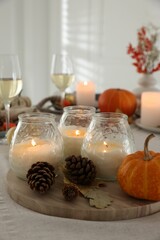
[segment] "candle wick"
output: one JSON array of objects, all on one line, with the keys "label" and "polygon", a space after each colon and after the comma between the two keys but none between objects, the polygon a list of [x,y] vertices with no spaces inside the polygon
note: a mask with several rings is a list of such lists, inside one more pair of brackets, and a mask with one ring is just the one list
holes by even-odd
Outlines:
[{"label": "candle wick", "polygon": [[108,149],[108,145],[104,140],[104,144],[106,148],[107,147]]}]

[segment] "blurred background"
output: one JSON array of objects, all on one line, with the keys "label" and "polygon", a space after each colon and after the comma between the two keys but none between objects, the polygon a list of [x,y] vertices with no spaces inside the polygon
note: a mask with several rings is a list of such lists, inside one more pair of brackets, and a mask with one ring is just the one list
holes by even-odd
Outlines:
[{"label": "blurred background", "polygon": [[[137,31],[140,27],[149,23],[154,23],[158,28],[160,25],[160,0],[123,0],[119,1],[115,0],[0,0],[0,53],[16,53],[19,55],[23,76],[24,85],[22,94],[31,98],[34,105],[45,97],[56,94],[57,90],[51,81],[50,72],[52,53],[66,52],[71,55],[74,65],[74,69],[76,76],[76,81],[82,80],[92,80],[96,85],[96,92],[99,93],[108,88],[124,88],[132,91],[136,87],[140,75],[132,64],[132,59],[127,54],[127,49],[129,42],[136,46],[137,36]],[[160,74],[159,71],[154,74],[160,86]],[[75,91],[76,82],[66,91],[70,92]]]}]

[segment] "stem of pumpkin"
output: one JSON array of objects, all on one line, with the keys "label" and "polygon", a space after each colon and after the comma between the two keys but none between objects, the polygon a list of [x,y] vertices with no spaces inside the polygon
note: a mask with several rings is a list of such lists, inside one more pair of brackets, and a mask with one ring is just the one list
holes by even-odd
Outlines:
[{"label": "stem of pumpkin", "polygon": [[144,146],[144,160],[151,160],[153,158],[148,149],[148,144],[151,138],[155,137],[155,136],[153,133],[151,134],[145,139]]}]

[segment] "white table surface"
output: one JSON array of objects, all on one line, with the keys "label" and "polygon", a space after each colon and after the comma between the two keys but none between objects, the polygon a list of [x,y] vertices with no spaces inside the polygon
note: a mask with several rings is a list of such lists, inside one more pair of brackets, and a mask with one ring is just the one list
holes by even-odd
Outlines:
[{"label": "white table surface", "polygon": [[[0,184],[0,240],[37,240],[41,239],[46,240],[80,240],[78,239],[87,240],[137,240],[160,240],[160,212],[145,217],[128,220],[116,221],[106,221],[102,222],[77,220],[44,215],[25,208],[19,205],[11,199],[7,192],[6,183],[6,175],[9,169],[8,156],[8,146],[0,145],[0,177],[1,175]],[[134,126],[132,129],[135,139],[137,150],[142,150],[145,137],[150,133]],[[152,139],[149,145],[152,150],[160,151],[160,134],[156,134],[156,138]]]}]

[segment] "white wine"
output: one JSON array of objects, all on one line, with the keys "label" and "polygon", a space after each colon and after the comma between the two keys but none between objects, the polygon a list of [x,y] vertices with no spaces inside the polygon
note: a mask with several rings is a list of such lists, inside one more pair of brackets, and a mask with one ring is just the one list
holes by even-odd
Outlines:
[{"label": "white wine", "polygon": [[10,101],[20,93],[22,89],[22,81],[21,79],[17,79],[15,80],[11,78],[2,78],[4,79],[0,79],[0,96],[4,103]]},{"label": "white wine", "polygon": [[75,78],[75,75],[73,74],[53,74],[51,75],[52,81],[60,91],[63,91],[72,84]]}]

